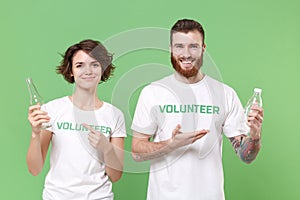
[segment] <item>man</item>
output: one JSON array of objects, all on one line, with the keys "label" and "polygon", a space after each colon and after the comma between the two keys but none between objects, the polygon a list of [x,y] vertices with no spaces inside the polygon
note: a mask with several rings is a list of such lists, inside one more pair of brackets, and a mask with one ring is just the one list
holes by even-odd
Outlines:
[{"label": "man", "polygon": [[221,155],[222,147],[222,133],[229,138],[238,156],[246,163],[252,162],[260,150],[260,136],[263,117],[263,109],[253,105],[252,110],[247,119],[244,115],[243,108],[237,95],[233,89],[226,85],[217,81],[202,73],[201,67],[206,46],[204,42],[204,31],[201,24],[193,20],[184,19],[176,22],[171,31],[170,40],[171,60],[175,73],[158,81],[152,83],[143,89],[138,101],[132,125],[133,134],[132,147],[133,158],[137,161],[151,160],[151,166],[148,187],[147,200],[224,200],[222,159]]}]

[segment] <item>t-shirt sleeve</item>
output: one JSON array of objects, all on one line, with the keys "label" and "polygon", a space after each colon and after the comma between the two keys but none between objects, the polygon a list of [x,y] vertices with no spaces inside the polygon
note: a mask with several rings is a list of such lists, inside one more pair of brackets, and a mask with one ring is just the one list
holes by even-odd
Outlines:
[{"label": "t-shirt sleeve", "polygon": [[118,116],[117,116],[115,129],[113,131],[111,135],[111,137],[127,137],[126,130],[125,122],[123,113],[120,111],[118,111]]},{"label": "t-shirt sleeve", "polygon": [[246,123],[246,118],[244,114],[244,110],[242,105],[235,91],[231,90],[228,95],[227,102],[227,107],[228,111],[227,116],[225,122],[223,126],[223,133],[228,137],[232,137],[237,136],[243,134],[247,134],[249,129]]},{"label": "t-shirt sleeve", "polygon": [[150,100],[154,98],[151,86],[146,86],[142,91],[138,100],[136,107],[132,124],[131,129],[140,133],[150,135],[154,135],[157,129],[157,125],[154,114],[155,106],[152,102],[154,102]]}]

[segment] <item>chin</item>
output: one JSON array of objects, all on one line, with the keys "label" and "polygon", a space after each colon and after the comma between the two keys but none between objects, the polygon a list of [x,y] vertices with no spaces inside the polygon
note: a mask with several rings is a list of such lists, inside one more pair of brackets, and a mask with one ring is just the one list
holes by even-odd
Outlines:
[{"label": "chin", "polygon": [[194,66],[189,67],[185,67],[181,65],[180,66],[180,67],[182,71],[187,71],[185,72],[192,71],[190,70],[197,68]]}]

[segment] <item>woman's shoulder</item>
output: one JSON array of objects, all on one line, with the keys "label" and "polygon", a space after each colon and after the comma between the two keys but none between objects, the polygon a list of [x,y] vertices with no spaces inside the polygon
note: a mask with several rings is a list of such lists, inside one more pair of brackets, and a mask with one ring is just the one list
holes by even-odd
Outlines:
[{"label": "woman's shoulder", "polygon": [[64,106],[69,103],[69,101],[68,96],[66,96],[58,98],[48,101],[45,105],[49,106],[53,106],[57,107]]},{"label": "woman's shoulder", "polygon": [[123,115],[123,113],[119,108],[115,106],[110,103],[103,101],[104,105],[103,103],[104,107],[104,110],[108,112],[112,112],[119,115]]}]

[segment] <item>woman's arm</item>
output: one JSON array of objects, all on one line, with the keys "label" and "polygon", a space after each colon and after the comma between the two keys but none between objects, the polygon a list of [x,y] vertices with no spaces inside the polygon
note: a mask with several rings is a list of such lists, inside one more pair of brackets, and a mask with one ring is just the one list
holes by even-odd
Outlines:
[{"label": "woman's arm", "polygon": [[40,105],[37,105],[29,107],[28,118],[32,128],[31,138],[29,147],[26,158],[28,169],[31,174],[35,176],[39,174],[42,171],[49,146],[52,137],[52,133],[49,131],[45,130],[41,130],[41,126],[43,122],[44,123],[49,122],[50,119],[45,111],[40,110]]},{"label": "woman's arm", "polygon": [[107,174],[113,183],[117,181],[121,178],[123,170],[124,150],[124,138],[120,137],[111,137],[111,141],[107,141],[109,140],[101,133],[95,130],[87,124],[83,124],[83,126],[87,128],[90,132],[88,137],[90,145],[92,146],[96,149],[102,152],[104,157],[105,169]]},{"label": "woman's arm", "polygon": [[114,182],[118,181],[121,177],[123,172],[124,160],[124,138],[116,137],[112,137],[111,140],[111,147],[108,151],[104,152],[104,159],[106,166],[106,172],[112,182]]}]

